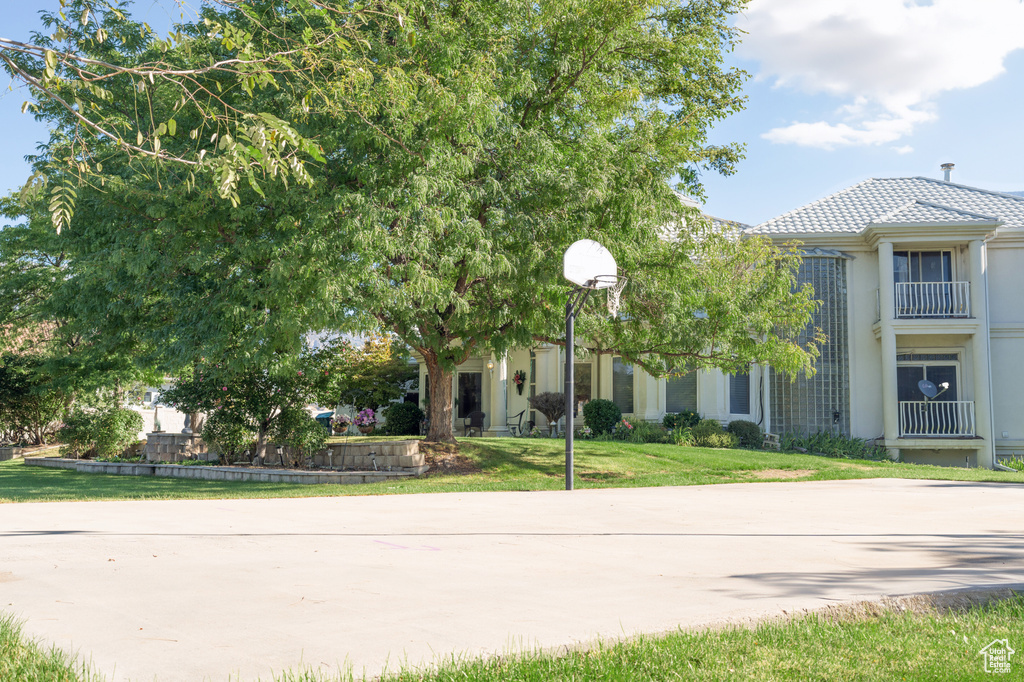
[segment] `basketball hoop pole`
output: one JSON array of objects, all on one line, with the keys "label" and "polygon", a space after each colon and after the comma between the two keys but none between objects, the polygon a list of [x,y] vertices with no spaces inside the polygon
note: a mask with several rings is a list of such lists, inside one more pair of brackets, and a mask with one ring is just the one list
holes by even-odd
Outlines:
[{"label": "basketball hoop pole", "polygon": [[566,448],[565,471],[565,487],[567,491],[573,490],[573,413],[575,405],[574,386],[574,320],[589,296],[591,290],[608,288],[618,284],[617,265],[611,253],[598,242],[583,238],[570,245],[563,256],[563,276],[577,286],[570,290],[566,304],[565,385],[565,438]]},{"label": "basketball hoop pole", "polygon": [[573,413],[575,400],[574,393],[574,320],[589,296],[591,288],[577,287],[570,291],[567,299],[566,308],[565,383],[564,391],[565,399],[565,488],[568,492],[574,489],[574,436]]}]

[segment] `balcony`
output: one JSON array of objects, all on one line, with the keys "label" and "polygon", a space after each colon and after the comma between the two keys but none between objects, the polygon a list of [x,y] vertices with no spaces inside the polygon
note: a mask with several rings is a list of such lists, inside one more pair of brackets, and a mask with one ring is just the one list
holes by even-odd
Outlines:
[{"label": "balcony", "polygon": [[951,401],[934,400],[930,401],[899,401],[899,438],[972,438],[976,436],[974,401]]},{"label": "balcony", "polygon": [[970,283],[965,281],[958,282],[899,282],[895,284],[895,318],[970,318]]}]

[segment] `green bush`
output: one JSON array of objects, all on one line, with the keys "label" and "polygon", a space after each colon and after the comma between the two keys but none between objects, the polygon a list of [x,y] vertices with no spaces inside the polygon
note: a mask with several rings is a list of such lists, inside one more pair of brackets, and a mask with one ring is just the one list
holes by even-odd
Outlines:
[{"label": "green bush", "polygon": [[1014,469],[1018,471],[1024,472],[1024,460],[1017,457],[1013,457],[1015,458],[1001,460],[999,463],[1010,468]]},{"label": "green bush", "polygon": [[583,408],[584,422],[586,426],[590,427],[595,434],[605,434],[610,433],[621,420],[622,416],[621,410],[614,402],[604,399],[595,399],[586,403]]},{"label": "green bush", "polygon": [[383,434],[399,436],[419,434],[420,424],[424,418],[424,413],[415,403],[404,402],[402,403],[394,403],[385,408],[384,413],[386,421],[383,430]]},{"label": "green bush", "polygon": [[731,433],[726,432],[718,421],[713,419],[703,419],[692,430],[692,435],[693,445],[700,447],[723,448],[733,448],[738,446],[739,442],[738,437]]},{"label": "green bush", "polygon": [[327,432],[306,410],[301,408],[290,407],[284,409],[276,421],[276,426],[271,436],[273,443],[289,447],[293,467],[302,465],[305,457],[313,454],[325,446],[328,436]]},{"label": "green bush", "polygon": [[679,413],[668,413],[664,416],[662,424],[667,430],[672,431],[682,428],[691,428],[697,425],[700,421],[700,416],[696,411],[686,410]]},{"label": "green bush", "polygon": [[104,410],[92,411],[80,410],[69,415],[57,435],[59,440],[65,444],[60,448],[61,455],[90,456],[106,458],[115,457],[136,441],[138,433],[143,428],[143,420],[138,412],[125,408],[109,408]]},{"label": "green bush", "polygon": [[685,446],[693,446],[693,427],[680,427],[672,430],[670,434],[670,442],[676,445]]},{"label": "green bush", "polygon": [[202,439],[211,449],[216,451],[222,463],[227,464],[240,460],[244,452],[255,453],[256,432],[237,422],[225,417],[220,411],[211,414],[206,418],[202,431]]},{"label": "green bush", "polygon": [[879,446],[863,439],[848,437],[842,434],[836,434],[825,432],[820,432],[806,436],[790,432],[782,435],[781,446],[783,450],[795,450],[800,449],[812,454],[817,454],[840,458],[883,460],[889,459],[887,450],[883,446]]},{"label": "green bush", "polygon": [[629,442],[638,443],[664,443],[669,441],[669,433],[659,424],[650,422],[636,422],[626,438]]},{"label": "green bush", "polygon": [[728,432],[737,436],[741,447],[751,449],[760,449],[763,443],[764,439],[763,431],[759,425],[751,421],[745,420],[736,420],[729,423],[727,428]]}]

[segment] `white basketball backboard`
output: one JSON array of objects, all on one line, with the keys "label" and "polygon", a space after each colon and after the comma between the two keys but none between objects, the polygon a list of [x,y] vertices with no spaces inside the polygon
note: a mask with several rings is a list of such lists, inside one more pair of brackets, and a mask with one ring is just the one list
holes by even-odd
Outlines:
[{"label": "white basketball backboard", "polygon": [[564,267],[564,277],[578,286],[585,286],[601,289],[613,287],[616,281],[611,277],[601,278],[605,281],[594,281],[599,276],[617,276],[617,265],[613,256],[606,248],[596,241],[585,239],[574,242],[565,252],[563,261]]}]

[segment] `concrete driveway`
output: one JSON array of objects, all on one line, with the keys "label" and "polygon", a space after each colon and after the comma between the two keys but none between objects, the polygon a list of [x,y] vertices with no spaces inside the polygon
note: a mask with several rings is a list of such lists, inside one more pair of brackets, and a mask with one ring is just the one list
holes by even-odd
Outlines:
[{"label": "concrete driveway", "polygon": [[0,504],[0,609],[27,619],[26,633],[79,652],[113,680],[268,679],[273,671],[308,666],[325,670],[348,664],[371,674],[403,664],[428,664],[442,656],[498,653],[525,647],[549,647],[771,614],[881,596],[1024,583],[1024,486],[878,479],[854,481],[519,493],[483,493],[303,499]]}]

